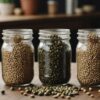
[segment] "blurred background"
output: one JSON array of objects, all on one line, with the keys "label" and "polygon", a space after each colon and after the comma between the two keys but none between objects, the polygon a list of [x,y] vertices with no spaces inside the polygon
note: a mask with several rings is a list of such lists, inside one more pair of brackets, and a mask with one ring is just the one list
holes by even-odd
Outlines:
[{"label": "blurred background", "polygon": [[[100,0],[0,0],[0,15],[13,15],[11,14],[19,16],[20,15],[36,15],[51,14],[51,15],[60,14],[72,15],[75,14],[79,15],[86,14],[90,14],[99,13],[100,9]],[[76,46],[78,42],[77,39],[77,34],[76,34],[78,30],[79,29],[71,29],[71,38],[70,42],[72,47],[72,57],[73,55],[72,61],[75,62],[75,58],[76,54],[75,55],[76,50]],[[37,40],[38,36],[38,34],[36,34],[33,36],[37,38],[33,40],[33,43],[36,48],[39,44],[39,40]],[[5,7],[5,3],[11,4],[11,7],[7,5]],[[0,39],[1,43],[3,42]],[[36,56],[36,60],[37,62],[37,58]],[[36,50],[37,52],[37,49]]]}]

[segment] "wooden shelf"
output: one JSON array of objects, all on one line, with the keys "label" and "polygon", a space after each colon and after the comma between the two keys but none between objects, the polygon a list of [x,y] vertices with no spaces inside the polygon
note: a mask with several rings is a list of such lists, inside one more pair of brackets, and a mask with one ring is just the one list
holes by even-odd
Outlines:
[{"label": "wooden shelf", "polygon": [[55,16],[51,15],[53,16],[47,15],[38,15],[32,16],[34,15],[30,16],[0,16],[0,29],[13,28],[27,28],[38,29],[53,28],[67,28],[72,29],[87,28],[100,28],[100,13],[96,13],[94,14],[75,15],[70,15],[72,16],[64,15],[53,15]]}]

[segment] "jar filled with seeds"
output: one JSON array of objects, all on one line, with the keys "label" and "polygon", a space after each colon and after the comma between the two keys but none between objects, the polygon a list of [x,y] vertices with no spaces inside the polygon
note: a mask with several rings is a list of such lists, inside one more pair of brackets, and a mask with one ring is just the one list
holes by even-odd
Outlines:
[{"label": "jar filled with seeds", "polygon": [[70,33],[69,30],[65,29],[53,29],[49,30],[41,30],[40,33],[40,43],[38,51],[40,52],[38,52],[39,68],[39,77],[41,81],[44,85],[54,85],[58,84],[67,83],[69,81],[70,77],[70,71],[71,55],[71,49],[69,41],[70,37],[70,35],[69,37]]},{"label": "jar filled with seeds", "polygon": [[34,49],[32,43],[32,30],[30,29],[10,29],[6,30],[3,30],[3,39],[4,41],[2,47],[2,74],[5,84],[11,86],[23,85],[28,84],[32,81],[34,73],[33,71],[34,57]]},{"label": "jar filled with seeds", "polygon": [[79,30],[78,34],[78,38],[79,42],[77,48],[77,57],[76,55],[77,61],[77,75],[78,79],[81,84],[81,85],[86,86],[100,85],[100,32],[96,30]]}]

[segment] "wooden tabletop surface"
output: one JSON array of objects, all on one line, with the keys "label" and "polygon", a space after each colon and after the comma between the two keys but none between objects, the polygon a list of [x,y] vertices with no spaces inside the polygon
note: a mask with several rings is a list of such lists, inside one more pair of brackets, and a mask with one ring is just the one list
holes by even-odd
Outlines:
[{"label": "wooden tabletop surface", "polygon": [[13,16],[15,15],[7,16],[0,16],[0,27],[1,29],[10,28],[27,28],[38,29],[53,28],[67,28],[72,29],[87,28],[100,28],[100,13],[94,13],[96,14],[91,14],[75,15],[76,14],[72,15],[67,15],[63,14],[55,15],[39,15],[23,16],[24,15],[18,16]]},{"label": "wooden tabletop surface", "polygon": [[[17,91],[13,91],[9,90],[9,88],[5,86],[3,81],[2,78],[1,66],[0,68],[0,90],[5,89],[6,93],[5,95],[1,95],[0,93],[0,100],[32,100],[32,98],[31,98],[28,96],[23,96]],[[97,87],[96,89],[91,92],[93,93],[95,97],[93,98],[90,97],[84,93],[81,92],[78,96],[70,98],[72,99],[70,100],[100,100],[100,93],[97,92],[98,89],[100,89],[100,87]],[[71,70],[71,78],[69,83],[79,86],[79,83],[77,79],[77,67],[75,63],[72,63]],[[35,63],[34,69],[35,71],[35,75],[33,80],[32,83],[36,84],[41,85],[41,83],[38,77],[38,73],[39,75],[38,70],[38,63]],[[41,97],[37,96],[33,99],[35,100],[56,100],[52,97],[48,96],[45,96]],[[58,100],[65,100],[60,98],[59,98]]]}]

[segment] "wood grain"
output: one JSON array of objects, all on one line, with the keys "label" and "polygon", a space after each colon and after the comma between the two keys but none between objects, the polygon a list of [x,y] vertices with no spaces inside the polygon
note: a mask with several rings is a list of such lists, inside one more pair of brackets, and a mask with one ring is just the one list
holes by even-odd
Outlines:
[{"label": "wood grain", "polygon": [[[9,88],[5,86],[3,81],[2,78],[1,66],[0,68],[0,90],[4,89],[5,87],[6,91],[6,95],[0,95],[0,100],[32,100],[32,98],[30,98],[29,96],[25,97],[27,96],[23,96],[17,91],[11,91],[8,89]],[[81,94],[75,97],[71,98],[71,100],[100,100],[100,93],[97,92],[97,88],[98,90],[100,87],[97,87],[93,92],[93,93],[95,96],[96,97],[92,98],[83,93],[79,93]],[[79,84],[77,78],[77,68],[75,63],[73,63],[71,67],[71,78],[69,83],[79,86]],[[35,71],[35,75],[33,80],[32,83],[36,84],[41,85],[41,83],[38,77],[39,73],[38,72],[38,63],[35,63],[34,69]],[[41,97],[38,96],[34,98],[34,100],[56,100],[54,98],[49,96],[45,96]],[[59,98],[58,100],[65,100],[60,98]]]}]

